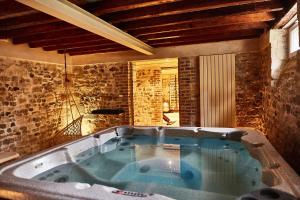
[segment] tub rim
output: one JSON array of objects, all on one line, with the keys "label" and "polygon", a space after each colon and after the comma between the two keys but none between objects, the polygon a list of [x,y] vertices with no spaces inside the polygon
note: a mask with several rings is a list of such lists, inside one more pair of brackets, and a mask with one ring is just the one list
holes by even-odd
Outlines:
[{"label": "tub rim", "polygon": [[[262,170],[266,172],[273,173],[273,176],[277,177],[279,181],[271,187],[285,191],[294,195],[300,198],[300,180],[295,171],[291,168],[270,143],[263,135],[262,133],[252,128],[245,127],[229,128],[200,127],[173,127],[151,126],[133,126],[125,125],[123,126],[116,126],[88,135],[76,140],[55,146],[45,150],[26,156],[21,159],[16,161],[12,161],[0,166],[0,182],[3,186],[3,177],[5,180],[7,189],[12,188],[16,188],[16,186],[23,188],[21,191],[25,191],[30,192],[30,190],[35,188],[32,186],[28,186],[28,179],[15,176],[13,177],[3,175],[4,172],[10,169],[15,169],[19,166],[53,153],[54,152],[61,151],[71,145],[90,138],[94,138],[95,135],[100,135],[113,132],[117,135],[117,129],[120,128],[156,130],[158,131],[171,130],[188,130],[195,133],[195,135],[204,132],[208,132],[214,134],[212,135],[218,134],[231,133],[235,131],[241,131],[248,134],[243,134],[240,138],[240,142],[244,144],[249,152],[259,157],[256,158],[262,165]],[[51,189],[53,184],[60,184],[62,183],[44,182],[45,187],[39,188],[45,190],[46,193],[53,192]],[[279,167],[272,169],[268,168],[270,162],[275,162],[279,164]],[[42,181],[30,180],[35,182],[39,183]],[[17,183],[25,183],[25,185],[20,185]],[[257,145],[262,143],[264,145]],[[206,135],[202,136],[206,138]],[[10,184],[13,187],[9,187]],[[104,186],[103,184],[98,186]]]}]

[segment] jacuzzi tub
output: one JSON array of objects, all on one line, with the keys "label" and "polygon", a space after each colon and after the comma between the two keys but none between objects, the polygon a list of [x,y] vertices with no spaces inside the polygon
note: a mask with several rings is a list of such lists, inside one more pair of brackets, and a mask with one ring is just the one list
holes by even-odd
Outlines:
[{"label": "jacuzzi tub", "polygon": [[83,138],[74,142],[62,145],[2,167],[0,171],[0,197],[16,199],[162,199],[232,200],[237,199],[244,200],[267,199],[282,199],[286,200],[300,198],[300,179],[295,173],[279,155],[263,135],[252,129],[246,128],[231,129],[227,128],[211,128],[189,127],[176,128],[154,127],[140,127],[122,126],[108,129]]}]

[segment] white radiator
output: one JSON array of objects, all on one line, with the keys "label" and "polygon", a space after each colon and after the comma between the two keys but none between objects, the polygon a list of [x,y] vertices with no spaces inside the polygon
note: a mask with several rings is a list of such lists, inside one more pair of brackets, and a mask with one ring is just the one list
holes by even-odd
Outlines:
[{"label": "white radiator", "polygon": [[236,123],[235,122],[235,68],[235,54],[226,54],[223,55],[200,56],[199,59],[200,71],[199,69],[200,89],[200,118],[201,126],[212,127],[235,127]]}]

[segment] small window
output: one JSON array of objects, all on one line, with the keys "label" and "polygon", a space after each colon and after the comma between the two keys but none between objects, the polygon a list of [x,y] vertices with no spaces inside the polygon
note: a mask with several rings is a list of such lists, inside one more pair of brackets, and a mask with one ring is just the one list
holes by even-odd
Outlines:
[{"label": "small window", "polygon": [[292,53],[298,50],[299,48],[300,50],[299,43],[299,30],[298,21],[296,21],[289,29],[289,52]]}]

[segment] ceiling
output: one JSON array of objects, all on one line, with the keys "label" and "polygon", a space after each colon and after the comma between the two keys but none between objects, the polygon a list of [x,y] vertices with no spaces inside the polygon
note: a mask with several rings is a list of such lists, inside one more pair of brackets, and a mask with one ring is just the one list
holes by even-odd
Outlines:
[{"label": "ceiling", "polygon": [[[297,0],[182,0],[68,0],[71,2],[137,38],[149,45],[153,47],[161,47],[203,43],[228,40],[253,38],[258,37],[262,34],[264,30],[274,26],[295,3]],[[65,51],[71,55],[79,55],[95,53],[100,53],[131,50],[129,48],[77,27],[46,14],[38,11],[12,0],[0,0],[0,39],[11,39],[14,44],[21,44],[26,43],[32,48],[42,47],[46,51],[58,51],[58,53],[64,53]]]}]

